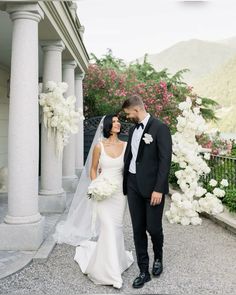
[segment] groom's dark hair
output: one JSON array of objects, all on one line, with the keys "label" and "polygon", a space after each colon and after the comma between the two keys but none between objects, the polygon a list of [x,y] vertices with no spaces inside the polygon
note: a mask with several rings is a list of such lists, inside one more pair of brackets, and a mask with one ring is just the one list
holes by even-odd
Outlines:
[{"label": "groom's dark hair", "polygon": [[134,107],[139,106],[143,108],[144,108],[144,104],[142,98],[137,94],[133,94],[135,95],[132,95],[125,100],[122,106],[122,109],[127,109],[131,107]]},{"label": "groom's dark hair", "polygon": [[118,115],[116,114],[109,114],[104,117],[103,124],[103,135],[105,138],[109,138],[110,137],[113,123],[113,117],[118,117]]}]

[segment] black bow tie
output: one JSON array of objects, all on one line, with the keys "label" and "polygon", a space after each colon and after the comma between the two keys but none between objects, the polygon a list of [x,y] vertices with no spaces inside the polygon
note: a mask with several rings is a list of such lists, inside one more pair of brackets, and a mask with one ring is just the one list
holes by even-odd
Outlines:
[{"label": "black bow tie", "polygon": [[135,126],[138,130],[140,126],[141,126],[143,130],[144,126],[143,123],[136,123]]}]

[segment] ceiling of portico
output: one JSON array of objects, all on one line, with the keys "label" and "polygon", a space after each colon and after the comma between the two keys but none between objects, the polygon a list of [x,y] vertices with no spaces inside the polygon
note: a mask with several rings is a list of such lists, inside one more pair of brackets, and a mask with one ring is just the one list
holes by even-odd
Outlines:
[{"label": "ceiling of portico", "polygon": [[[8,13],[0,10],[0,65],[4,66],[10,70],[11,58],[12,31],[12,22],[10,18]],[[46,16],[44,20],[39,23],[39,76],[42,76],[43,54],[40,45],[40,41],[45,40],[60,40],[60,38],[58,34],[51,24],[50,23]],[[63,60],[71,60],[72,58],[71,54],[70,54],[69,50],[65,49],[63,52],[62,57]]]},{"label": "ceiling of portico", "polygon": [[[51,24],[47,17],[45,17],[44,20],[39,23],[39,39],[47,41],[48,40],[56,40],[54,41],[60,40],[60,36]],[[65,49],[62,54],[62,59],[66,61],[66,60],[70,60],[72,59],[72,55],[70,54],[69,50]]]}]

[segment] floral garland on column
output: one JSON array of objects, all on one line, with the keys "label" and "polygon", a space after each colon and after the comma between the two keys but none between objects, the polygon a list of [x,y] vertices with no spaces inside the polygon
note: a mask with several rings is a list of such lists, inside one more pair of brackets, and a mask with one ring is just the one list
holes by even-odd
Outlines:
[{"label": "floral garland on column", "polygon": [[76,100],[75,96],[70,96],[65,99],[63,95],[68,89],[68,84],[64,82],[57,83],[50,81],[45,84],[45,91],[46,92],[42,93],[42,85],[39,85],[39,89],[40,95],[39,103],[42,107],[43,113],[43,121],[44,125],[47,129],[48,133],[48,139],[54,136],[56,143],[56,152],[59,157],[63,156],[62,155],[63,149],[65,145],[69,142],[69,138],[71,134],[76,134],[78,131],[78,120],[84,120],[83,111],[81,108],[75,109]]},{"label": "floral garland on column", "polygon": [[[210,169],[204,159],[209,159],[211,155],[207,152],[204,153],[204,156],[201,154],[203,150],[201,146],[197,143],[196,136],[202,134],[206,129],[206,123],[200,112],[201,99],[196,99],[196,104],[194,107],[191,99],[187,97],[186,101],[179,104],[179,109],[183,112],[177,119],[177,131],[173,136],[173,156],[172,158],[173,162],[178,163],[181,170],[175,172],[181,192],[174,193],[171,197],[172,202],[169,210],[165,212],[165,214],[170,223],[179,223],[183,225],[199,225],[202,221],[198,214],[201,212],[206,212],[210,214],[217,214],[223,211],[223,206],[219,197],[223,197],[225,193],[223,187],[228,185],[228,183],[225,179],[221,181],[221,186],[210,191],[203,188],[199,182],[200,177],[209,173]],[[209,187],[213,187],[217,185],[214,180],[210,180]]]}]

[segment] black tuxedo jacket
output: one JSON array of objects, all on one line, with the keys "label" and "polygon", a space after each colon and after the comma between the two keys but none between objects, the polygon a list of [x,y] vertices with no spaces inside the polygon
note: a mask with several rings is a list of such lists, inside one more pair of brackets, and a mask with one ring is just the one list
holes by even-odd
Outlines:
[{"label": "black tuxedo jacket", "polygon": [[[148,121],[142,135],[139,146],[136,162],[136,175],[138,184],[138,188],[140,192],[144,198],[150,198],[153,191],[159,192],[165,194],[169,193],[168,177],[170,169],[171,164],[172,148],[172,141],[170,132],[168,126],[159,120],[151,116]],[[124,195],[128,194],[127,193],[127,180],[129,169],[130,162],[132,158],[131,143],[132,136],[136,126],[130,128],[128,141],[124,157],[124,167],[123,190]],[[147,145],[143,139],[145,132],[152,136],[153,140],[154,141]]]}]

